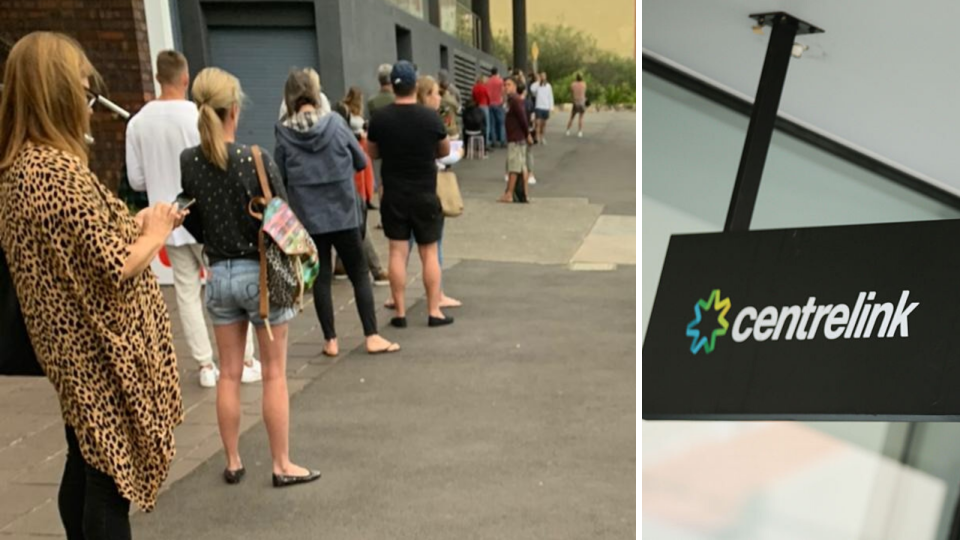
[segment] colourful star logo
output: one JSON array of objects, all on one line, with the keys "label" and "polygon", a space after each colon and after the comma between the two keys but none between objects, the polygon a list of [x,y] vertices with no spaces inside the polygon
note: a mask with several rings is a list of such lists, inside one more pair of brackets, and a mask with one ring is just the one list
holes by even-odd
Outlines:
[{"label": "colourful star logo", "polygon": [[[700,299],[694,306],[695,318],[687,325],[686,335],[692,338],[692,343],[690,349],[692,354],[697,354],[702,348],[707,355],[714,350],[716,337],[726,335],[730,323],[724,318],[732,306],[729,298],[721,300],[720,289],[714,289],[707,300]],[[720,327],[713,330],[709,337],[701,335],[700,331],[695,328],[702,321],[702,310],[708,313],[713,305],[713,311],[718,312],[717,319]]]}]

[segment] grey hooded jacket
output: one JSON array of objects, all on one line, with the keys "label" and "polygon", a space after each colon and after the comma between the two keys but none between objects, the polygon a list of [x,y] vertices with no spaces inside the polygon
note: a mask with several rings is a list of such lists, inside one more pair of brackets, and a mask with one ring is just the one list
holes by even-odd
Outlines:
[{"label": "grey hooded jacket", "polygon": [[321,234],[361,227],[362,223],[362,204],[355,187],[354,174],[367,166],[367,159],[355,136],[340,116],[335,114],[299,113],[276,125],[276,137],[275,160],[287,188],[290,206],[310,234]]}]

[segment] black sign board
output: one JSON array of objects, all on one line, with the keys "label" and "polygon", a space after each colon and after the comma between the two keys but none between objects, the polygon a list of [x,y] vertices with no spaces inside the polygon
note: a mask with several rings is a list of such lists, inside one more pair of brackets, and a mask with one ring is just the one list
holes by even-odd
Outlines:
[{"label": "black sign board", "polygon": [[644,419],[773,419],[901,421],[960,420],[960,245],[960,221],[945,221],[687,235],[675,235],[671,239],[642,351]]}]

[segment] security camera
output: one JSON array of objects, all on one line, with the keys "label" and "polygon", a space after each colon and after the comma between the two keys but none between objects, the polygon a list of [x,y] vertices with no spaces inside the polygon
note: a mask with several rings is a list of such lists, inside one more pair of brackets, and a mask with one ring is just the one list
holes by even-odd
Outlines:
[{"label": "security camera", "polygon": [[803,54],[809,47],[809,46],[799,43],[794,43],[793,47],[792,45],[791,55],[796,58],[801,58]]}]

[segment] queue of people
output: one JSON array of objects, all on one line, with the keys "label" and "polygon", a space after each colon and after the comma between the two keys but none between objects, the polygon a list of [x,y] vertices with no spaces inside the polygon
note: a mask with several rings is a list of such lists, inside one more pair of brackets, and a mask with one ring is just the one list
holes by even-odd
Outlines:
[{"label": "queue of people", "polygon": [[[529,203],[528,186],[538,183],[534,171],[534,145],[547,146],[546,130],[555,102],[553,89],[546,72],[525,74],[520,70],[516,70],[506,80],[500,77],[497,68],[492,68],[490,75],[482,74],[477,77],[471,91],[471,99],[463,110],[463,124],[469,132],[482,134],[485,149],[489,151],[499,148],[507,148],[505,180],[507,187],[498,201],[508,203]],[[571,115],[564,135],[569,136],[574,119],[579,116],[578,137],[583,138],[583,123],[588,103],[586,96],[587,89],[582,74],[577,73],[570,87],[571,96],[573,101]]]},{"label": "queue of people", "polygon": [[[544,73],[528,85],[522,74],[502,80],[496,70],[478,80],[466,107],[448,72],[422,77],[407,60],[377,68],[380,91],[367,102],[357,86],[332,107],[313,68],[292,70],[284,86],[273,155],[237,139],[245,99],[237,77],[213,66],[195,77],[189,102],[190,74],[186,58],[174,51],[162,51],[156,60],[160,97],[143,107],[127,125],[126,162],[131,187],[146,191],[151,205],[135,215],[90,172],[85,139],[100,77],[80,46],[71,37],[38,31],[19,40],[7,60],[0,109],[0,239],[39,363],[59,395],[69,450],[59,497],[60,514],[69,538],[130,538],[129,503],[152,510],[174,454],[173,430],[184,418],[169,315],[150,263],[164,247],[172,263],[177,303],[189,355],[197,363],[200,386],[216,388],[217,419],[225,457],[224,482],[237,485],[246,476],[239,446],[241,383],[262,382],[263,416],[270,444],[273,486],[279,488],[312,482],[322,475],[291,460],[286,372],[288,328],[297,311],[285,305],[262,306],[262,224],[252,204],[269,191],[287,202],[319,253],[319,272],[312,296],[324,338],[323,355],[339,355],[331,291],[335,251],[351,283],[368,354],[390,354],[402,348],[379,334],[372,284],[389,280],[392,327],[407,328],[407,263],[414,246],[420,258],[427,301],[427,327],[444,327],[455,322],[444,310],[462,305],[442,289],[443,208],[437,193],[438,173],[463,158],[462,132],[480,127],[491,145],[507,148],[508,188],[501,201],[528,202],[527,185],[533,183],[531,145],[543,139],[554,96]],[[389,245],[388,272],[381,268],[367,228],[368,211],[378,208]],[[574,113],[583,121],[585,87],[578,76]],[[206,330],[203,307],[214,328],[219,369]],[[254,358],[253,338],[258,340],[261,360]]]}]

